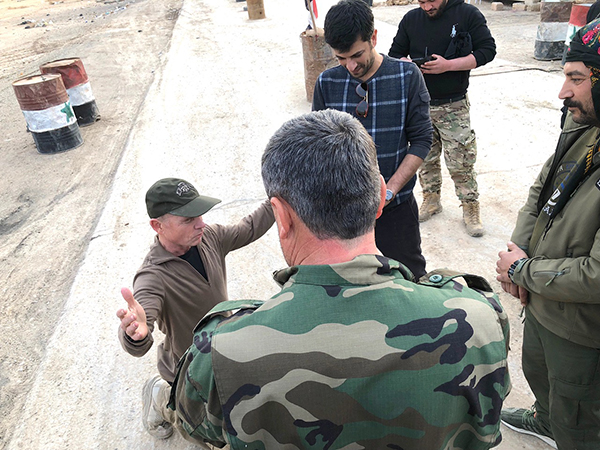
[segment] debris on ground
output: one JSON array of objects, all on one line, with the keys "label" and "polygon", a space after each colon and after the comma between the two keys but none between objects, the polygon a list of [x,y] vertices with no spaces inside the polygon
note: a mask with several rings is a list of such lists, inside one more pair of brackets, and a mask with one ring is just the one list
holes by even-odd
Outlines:
[{"label": "debris on ground", "polygon": [[28,25],[24,27],[24,29],[28,29],[41,27],[45,27],[54,24],[52,20],[47,21],[45,20],[38,21],[34,19],[26,19],[22,21],[19,25]]}]

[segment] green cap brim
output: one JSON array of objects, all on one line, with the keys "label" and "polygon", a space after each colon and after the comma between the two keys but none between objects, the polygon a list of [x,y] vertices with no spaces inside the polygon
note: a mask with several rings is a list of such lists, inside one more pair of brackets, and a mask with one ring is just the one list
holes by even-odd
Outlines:
[{"label": "green cap brim", "polygon": [[211,209],[222,200],[206,196],[200,196],[200,195],[185,205],[174,210],[169,212],[169,214],[184,217],[195,217],[200,216],[206,213]]}]

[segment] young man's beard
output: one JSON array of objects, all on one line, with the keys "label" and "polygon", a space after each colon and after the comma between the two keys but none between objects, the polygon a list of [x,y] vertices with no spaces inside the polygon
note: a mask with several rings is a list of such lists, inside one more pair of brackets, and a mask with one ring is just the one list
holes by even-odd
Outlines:
[{"label": "young man's beard", "polygon": [[428,15],[428,18],[432,20],[439,18],[443,13],[448,2],[449,1],[445,0],[446,1],[442,2],[433,15]]},{"label": "young man's beard", "polygon": [[363,71],[360,75],[359,78],[361,78],[363,77],[370,71],[374,64],[375,57],[373,56],[367,61]]}]

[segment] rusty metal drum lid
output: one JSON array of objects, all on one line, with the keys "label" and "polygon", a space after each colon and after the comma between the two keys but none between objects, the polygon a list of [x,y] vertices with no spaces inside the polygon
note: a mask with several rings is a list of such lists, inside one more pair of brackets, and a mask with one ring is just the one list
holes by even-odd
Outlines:
[{"label": "rusty metal drum lid", "polygon": [[70,101],[60,74],[38,74],[31,76],[22,78],[12,83],[14,91],[22,111],[38,111],[63,104]]}]

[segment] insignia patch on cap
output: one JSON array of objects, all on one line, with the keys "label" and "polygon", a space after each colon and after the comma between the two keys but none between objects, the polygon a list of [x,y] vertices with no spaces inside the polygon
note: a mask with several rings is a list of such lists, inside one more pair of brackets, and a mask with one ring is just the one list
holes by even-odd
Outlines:
[{"label": "insignia patch on cap", "polygon": [[183,194],[193,190],[193,187],[188,184],[184,182],[180,182],[177,186],[176,194],[179,196],[183,195]]}]

